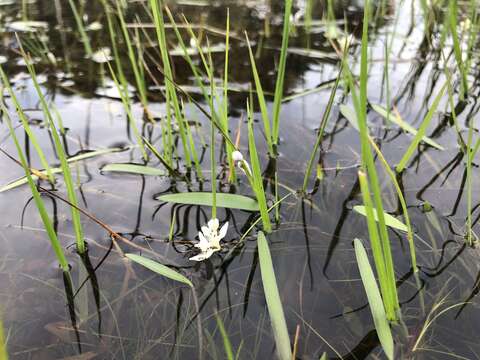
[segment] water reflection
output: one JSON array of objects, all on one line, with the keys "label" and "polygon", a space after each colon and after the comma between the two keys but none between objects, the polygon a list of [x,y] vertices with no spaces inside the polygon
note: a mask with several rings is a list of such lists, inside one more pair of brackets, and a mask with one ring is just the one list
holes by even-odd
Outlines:
[{"label": "water reflection", "polygon": [[[239,358],[264,358],[275,353],[261,281],[254,233],[237,243],[258,215],[240,211],[222,210],[218,217],[233,224],[223,252],[199,265],[187,261],[198,228],[210,218],[208,208],[160,203],[154,199],[157,194],[210,189],[209,181],[200,182],[194,176],[170,177],[118,176],[100,172],[103,165],[112,162],[141,163],[140,154],[135,148],[80,162],[75,168],[83,206],[129,242],[116,241],[97,224],[85,221],[89,253],[83,257],[69,251],[73,277],[62,281],[25,187],[2,193],[0,213],[5,230],[0,236],[4,256],[0,256],[0,298],[6,310],[5,321],[11,332],[8,345],[13,359],[52,359],[84,354],[80,359],[95,358],[117,359],[144,358],[196,358],[198,353],[195,302],[191,291],[122,260],[121,252],[141,252],[176,268],[194,281],[199,297],[200,315],[208,356],[222,358],[223,350],[214,315],[220,314],[235,349],[242,348]],[[324,171],[305,200],[291,196],[281,204],[278,227],[270,237],[275,269],[290,331],[301,325],[298,359],[318,358],[325,350],[332,358],[359,359],[376,357],[381,352],[358,274],[351,244],[353,237],[367,238],[364,219],[352,211],[352,206],[361,202],[356,172],[359,161],[358,135],[339,113],[337,104],[348,101],[342,89],[338,95],[326,131],[319,162]],[[473,359],[480,350],[474,337],[479,327],[476,315],[479,271],[476,250],[463,245],[463,229],[466,213],[464,160],[459,148],[464,142],[468,120],[478,116],[477,67],[473,66],[470,76],[474,84],[468,103],[455,97],[454,114],[441,110],[428,135],[448,149],[443,152],[421,145],[407,172],[399,177],[416,231],[419,270],[416,274],[409,263],[408,246],[402,234],[391,232],[404,325],[394,329],[400,358],[445,358],[442,351]],[[132,143],[128,124],[104,65],[86,58],[69,3],[42,1],[27,4],[29,18],[47,22],[48,28],[19,34],[24,45],[36,58],[45,96],[55,103],[67,129],[63,140],[68,154]],[[276,161],[263,156],[264,185],[272,202],[277,191],[272,185],[276,176],[280,181],[280,195],[302,186],[304,170],[331,87],[319,88],[337,77],[339,60],[326,35],[328,8],[323,1],[296,2],[293,19],[296,25],[291,37],[285,93],[290,95],[313,89],[317,90],[284,103],[279,157]],[[446,78],[444,58],[438,44],[444,12],[435,11],[436,19],[425,26],[415,2],[394,1],[376,5],[370,40],[372,60],[369,76],[369,102],[386,104],[385,45],[390,44],[392,52],[389,65],[391,102],[406,121],[417,127]],[[246,29],[253,44],[262,83],[266,92],[273,93],[281,31],[282,1],[227,1],[194,3],[178,1],[168,4],[180,25],[183,12],[195,30],[214,45],[222,44],[226,10],[230,8],[232,29],[229,102],[232,128],[244,122],[245,102],[252,76],[243,33]],[[2,52],[8,59],[4,66],[29,113],[33,128],[52,163],[57,162],[30,80],[19,57],[16,40],[11,32],[2,32]],[[411,139],[369,110],[372,131],[390,164],[397,162]],[[149,105],[156,121],[165,113],[160,72],[155,68],[159,58],[157,46],[145,40],[145,61],[152,74],[146,74]],[[81,10],[85,23],[104,25],[99,31],[92,26],[88,34],[94,49],[111,46],[102,1],[83,2]],[[362,17],[362,1],[335,1],[333,11],[338,32],[358,36]],[[132,109],[145,137],[154,145],[162,142],[158,123],[148,123],[139,101],[133,72],[125,65],[130,94],[137,102]],[[72,226],[66,217],[69,207],[44,190],[51,216],[66,248],[73,243]],[[144,2],[131,2],[125,12],[131,31],[155,38]],[[411,352],[429,313],[446,297],[451,304],[463,304],[437,318],[420,351]],[[203,107],[187,62],[172,55],[176,80]],[[398,199],[385,181],[382,188],[388,212],[400,215]],[[2,185],[22,172],[14,162],[0,161]],[[206,118],[194,104],[187,109],[189,118],[203,136]],[[21,3],[1,6],[4,25],[16,19]],[[17,128],[30,164],[39,165],[26,135]],[[222,183],[222,190],[249,194],[244,178],[235,188]],[[359,59],[358,42],[354,42],[349,54],[354,72]],[[223,52],[212,54],[218,78],[222,75]],[[206,170],[209,166],[205,146],[199,142],[200,160]],[[461,126],[462,139],[451,129],[454,115]],[[16,153],[7,138],[0,146],[11,155]],[[119,39],[121,62],[128,65],[129,59]],[[256,131],[261,153],[265,153],[262,132]],[[432,212],[422,212],[420,207],[425,201],[433,205]],[[50,191],[60,194],[64,188],[60,180]],[[169,31],[169,44],[176,44],[174,33]],[[311,24],[305,10],[312,6]],[[480,202],[475,193],[474,210]]]}]

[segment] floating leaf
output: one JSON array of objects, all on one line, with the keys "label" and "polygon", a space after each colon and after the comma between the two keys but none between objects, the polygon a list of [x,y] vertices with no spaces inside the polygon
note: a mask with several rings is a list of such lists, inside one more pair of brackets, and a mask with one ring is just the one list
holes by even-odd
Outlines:
[{"label": "floating leaf", "polygon": [[[383,117],[389,120],[397,125],[405,131],[410,133],[413,135],[417,135],[417,130],[409,124],[402,119],[398,114],[393,114],[392,112],[388,113],[387,109],[379,105],[371,104],[373,110]],[[423,136],[421,139],[427,144],[440,150],[444,150],[444,148],[436,142],[427,136]]]},{"label": "floating leaf", "polygon": [[[387,213],[384,213],[385,223],[387,226],[403,231],[408,232],[408,227],[402,222],[391,215]],[[366,211],[365,206],[361,205],[353,206],[353,210],[358,213],[364,216],[366,216]],[[373,214],[376,221],[378,222],[378,218],[376,209],[373,209]]]},{"label": "floating leaf", "polygon": [[339,106],[339,108],[341,113],[358,132],[359,130],[357,116],[354,109],[353,109],[349,106],[343,104]]},{"label": "floating leaf", "polygon": [[157,176],[162,176],[166,175],[165,170],[157,168],[147,166],[139,164],[125,163],[113,163],[103,166],[101,169],[102,172],[115,172],[136,174],[140,175]]},{"label": "floating leaf", "polygon": [[168,278],[185,284],[193,288],[191,281],[181,274],[174,270],[166,266],[148,258],[139,255],[133,254],[126,254],[125,256],[131,260],[135,262],[160,275],[164,276]]},{"label": "floating leaf", "polygon": [[257,238],[257,243],[262,282],[270,318],[272,325],[273,333],[275,340],[279,360],[291,360],[292,354],[289,335],[287,326],[275,276],[270,252],[268,244],[264,234],[260,231]]},{"label": "floating leaf", "polygon": [[[242,195],[222,193],[216,193],[216,207],[231,208],[249,211],[259,211],[259,207],[257,201],[251,198]],[[167,194],[158,196],[155,198],[162,201],[193,205],[197,205],[212,206],[213,202],[213,198],[212,193],[206,192],[190,192],[186,193]]]},{"label": "floating leaf", "polygon": [[356,258],[362,281],[365,289],[377,334],[383,349],[388,359],[393,359],[394,349],[393,339],[378,286],[366,252],[362,242],[358,239],[354,239],[354,243]]},{"label": "floating leaf", "polygon": [[[24,176],[20,178],[11,182],[0,188],[0,193],[20,186],[28,183],[28,180],[26,176]],[[59,168],[51,168],[51,173],[54,174],[61,173],[63,169]],[[38,181],[38,176],[32,174],[31,176],[34,181]],[[47,172],[45,171],[39,171],[42,175],[47,176]]]},{"label": "floating leaf", "polygon": [[[67,163],[72,163],[78,161],[85,160],[94,157],[109,153],[117,152],[125,150],[124,148],[108,148],[110,149],[105,149],[94,151],[89,151],[80,153],[80,154],[67,159]],[[0,188],[0,193],[18,187],[27,183],[28,182],[27,178],[24,176],[20,178],[12,181],[6,185]],[[54,168],[51,168],[51,173],[54,174],[61,173],[62,169],[58,167]],[[37,182],[38,176],[32,174],[32,179]],[[38,172],[46,176],[47,172],[43,170]]]}]

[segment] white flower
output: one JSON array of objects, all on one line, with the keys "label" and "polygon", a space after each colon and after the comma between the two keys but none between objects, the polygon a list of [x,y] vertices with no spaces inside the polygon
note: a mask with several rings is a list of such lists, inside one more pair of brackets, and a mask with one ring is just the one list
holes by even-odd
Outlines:
[{"label": "white flower", "polygon": [[214,218],[208,222],[207,226],[202,226],[202,231],[199,232],[199,242],[193,246],[200,249],[201,253],[197,255],[190,258],[190,260],[197,261],[202,261],[208,258],[215,252],[221,250],[220,242],[226,235],[228,228],[228,221],[219,229],[219,223],[218,219]]},{"label": "white flower", "polygon": [[232,152],[232,158],[236,166],[241,170],[248,176],[251,176],[252,174],[250,167],[248,163],[243,157],[242,153],[236,150]]}]

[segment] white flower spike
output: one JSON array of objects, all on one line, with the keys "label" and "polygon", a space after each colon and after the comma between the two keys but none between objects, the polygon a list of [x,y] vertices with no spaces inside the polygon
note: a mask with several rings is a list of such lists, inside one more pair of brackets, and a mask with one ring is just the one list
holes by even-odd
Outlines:
[{"label": "white flower spike", "polygon": [[199,232],[199,242],[193,246],[197,248],[201,251],[198,255],[191,257],[190,260],[195,261],[202,261],[209,258],[215,252],[221,249],[220,241],[225,237],[228,229],[228,221],[219,229],[219,223],[218,219],[214,218],[208,222],[207,226],[202,226],[202,231]]}]

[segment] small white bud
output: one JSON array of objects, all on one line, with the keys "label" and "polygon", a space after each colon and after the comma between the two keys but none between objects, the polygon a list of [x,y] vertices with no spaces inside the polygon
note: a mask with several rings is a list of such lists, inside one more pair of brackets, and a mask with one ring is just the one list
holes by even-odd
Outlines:
[{"label": "small white bud", "polygon": [[240,162],[242,162],[244,160],[243,156],[240,151],[233,151],[232,154],[232,158],[235,163]]}]

